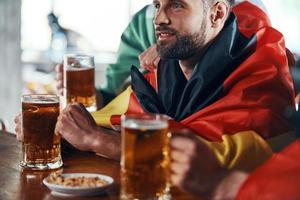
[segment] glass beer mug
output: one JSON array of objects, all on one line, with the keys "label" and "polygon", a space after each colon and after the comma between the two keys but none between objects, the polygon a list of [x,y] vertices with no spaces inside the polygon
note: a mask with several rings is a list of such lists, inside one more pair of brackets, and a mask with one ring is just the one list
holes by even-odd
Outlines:
[{"label": "glass beer mug", "polygon": [[96,106],[96,100],[95,77],[95,71],[94,58],[93,56],[76,54],[66,54],[64,57],[64,82],[63,86],[64,90],[64,104],[73,103],[78,102],[76,103],[81,103],[86,107],[88,111],[93,112],[91,111],[96,111],[97,107]]},{"label": "glass beer mug", "polygon": [[122,115],[122,143],[121,166],[121,200],[130,200],[134,199],[139,200],[167,200],[171,198],[170,191],[169,168],[170,163],[169,152],[169,142],[171,134],[169,129],[167,116],[155,114],[155,115],[145,114],[147,115]]},{"label": "glass beer mug", "polygon": [[61,151],[60,147],[61,143],[61,139],[59,135],[55,134],[55,127],[59,113],[60,108],[59,103],[59,97],[55,95],[23,95],[22,100],[22,130],[24,137],[23,144],[22,142],[23,159],[21,162],[21,166],[24,168],[41,170],[46,169],[55,169],[61,167],[63,163],[61,157]]}]

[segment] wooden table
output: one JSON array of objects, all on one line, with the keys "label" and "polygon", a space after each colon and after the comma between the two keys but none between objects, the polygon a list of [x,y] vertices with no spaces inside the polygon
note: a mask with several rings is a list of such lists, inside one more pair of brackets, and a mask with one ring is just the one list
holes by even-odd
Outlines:
[{"label": "wooden table", "polygon": [[[49,175],[50,171],[29,171],[22,170],[19,165],[21,158],[21,144],[18,142],[13,134],[0,132],[0,200],[47,200],[66,199],[58,196],[53,196],[50,191],[42,182],[43,178]],[[120,167],[118,162],[103,158],[92,153],[82,152],[78,152],[63,154],[63,171],[66,173],[80,172],[91,173],[98,173],[107,175],[113,177],[115,182],[106,193],[100,196],[90,197],[74,197],[68,199],[73,200],[82,199],[95,200],[93,199],[102,200],[112,200],[119,199],[120,181]],[[181,200],[191,200],[196,198],[184,193],[175,188],[172,188],[172,199]]]}]

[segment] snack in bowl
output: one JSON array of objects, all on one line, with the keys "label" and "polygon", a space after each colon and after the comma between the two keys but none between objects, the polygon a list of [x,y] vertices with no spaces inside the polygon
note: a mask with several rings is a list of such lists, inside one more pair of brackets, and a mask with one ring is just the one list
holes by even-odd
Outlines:
[{"label": "snack in bowl", "polygon": [[97,176],[88,177],[84,176],[72,177],[67,177],[63,176],[59,173],[51,173],[47,180],[50,183],[64,186],[73,187],[102,187],[108,184],[108,181],[105,180],[100,178]]},{"label": "snack in bowl", "polygon": [[113,182],[114,181],[112,177],[100,174],[86,173],[53,173],[46,177],[43,181],[44,185],[46,185],[51,191],[51,195],[68,196],[91,196],[98,195],[104,193]]}]

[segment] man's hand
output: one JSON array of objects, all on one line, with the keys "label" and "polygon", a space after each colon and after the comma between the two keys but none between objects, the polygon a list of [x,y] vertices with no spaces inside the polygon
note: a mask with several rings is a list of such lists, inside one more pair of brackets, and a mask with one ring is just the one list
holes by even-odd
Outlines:
[{"label": "man's hand", "polygon": [[160,60],[160,58],[157,52],[156,48],[156,44],[155,44],[151,46],[142,53],[139,56],[139,58],[140,64],[143,69],[152,70],[156,68],[157,67]]},{"label": "man's hand", "polygon": [[58,66],[57,64],[55,68],[56,74],[56,86],[57,92],[59,95],[63,95],[63,83],[64,79],[63,68],[64,67],[63,64],[58,64]]},{"label": "man's hand", "polygon": [[243,183],[244,183],[248,176],[248,174],[244,172],[236,171],[234,171],[230,173],[221,181],[220,182],[215,191],[213,195],[213,200],[232,200],[236,199],[236,197]]},{"label": "man's hand", "polygon": [[97,126],[94,120],[90,114],[82,104],[75,103],[68,105],[66,109],[62,111],[58,119],[56,126],[55,132],[58,133],[71,144],[75,147],[81,150],[86,151],[92,151],[114,159],[118,160],[120,156],[120,134],[113,131],[109,131]]},{"label": "man's hand", "polygon": [[185,130],[174,134],[170,144],[171,148],[171,179],[172,183],[180,188],[185,191],[197,196],[206,197],[210,198],[216,187],[219,182],[225,174],[225,170],[223,170],[216,159],[214,154],[210,150],[191,130]]},{"label": "man's hand", "polygon": [[85,151],[92,151],[92,143],[94,135],[97,131],[97,126],[94,120],[90,114],[85,108],[82,104],[71,104],[67,106],[67,108],[62,111],[58,119],[56,126],[55,132],[61,134],[63,138],[64,138],[74,146],[79,149]]},{"label": "man's hand", "polygon": [[24,140],[24,136],[22,131],[22,127],[21,114],[18,114],[15,118],[14,120],[16,127],[15,126],[16,137],[18,141],[22,142]]}]

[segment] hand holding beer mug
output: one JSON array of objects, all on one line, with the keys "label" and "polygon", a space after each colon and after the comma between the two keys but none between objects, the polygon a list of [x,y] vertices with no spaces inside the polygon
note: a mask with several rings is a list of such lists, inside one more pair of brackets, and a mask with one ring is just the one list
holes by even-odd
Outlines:
[{"label": "hand holding beer mug", "polygon": [[88,111],[93,112],[91,111],[96,111],[96,97],[95,80],[94,82],[95,76],[95,72],[94,57],[92,56],[84,55],[68,54],[64,56],[64,97],[64,99],[67,104],[76,102],[81,103],[86,107]]},{"label": "hand holding beer mug", "polygon": [[170,134],[168,126],[168,117],[161,115],[122,115],[122,144],[121,167],[121,199],[124,200],[140,199],[147,200],[166,200],[171,198],[170,191],[169,168],[170,161],[169,154],[169,142],[171,134]]},{"label": "hand holding beer mug", "polygon": [[23,159],[20,165],[25,168],[36,169],[55,169],[61,167],[63,163],[62,162],[60,148],[60,136],[54,133],[55,127],[59,113],[59,97],[55,95],[24,95],[22,98],[22,130],[24,137],[22,144],[23,155]]}]

